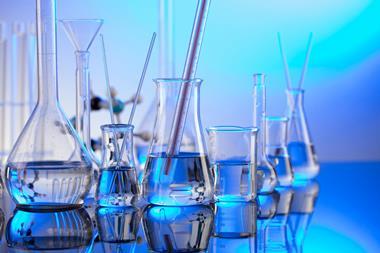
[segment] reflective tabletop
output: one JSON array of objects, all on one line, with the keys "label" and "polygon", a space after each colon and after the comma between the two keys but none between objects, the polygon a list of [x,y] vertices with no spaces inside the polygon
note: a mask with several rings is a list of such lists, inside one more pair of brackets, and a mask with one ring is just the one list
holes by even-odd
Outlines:
[{"label": "reflective tabletop", "polygon": [[292,188],[279,188],[273,194],[258,196],[256,203],[216,203],[210,206],[168,207],[142,205],[137,208],[98,208],[88,201],[86,208],[56,212],[45,212],[18,210],[13,203],[6,190],[2,190],[1,201],[0,226],[1,237],[0,252],[149,252],[314,252],[380,252],[380,222],[378,218],[380,211],[379,199],[375,188],[380,180],[380,163],[337,163],[321,165],[321,173],[315,181],[297,183]]}]

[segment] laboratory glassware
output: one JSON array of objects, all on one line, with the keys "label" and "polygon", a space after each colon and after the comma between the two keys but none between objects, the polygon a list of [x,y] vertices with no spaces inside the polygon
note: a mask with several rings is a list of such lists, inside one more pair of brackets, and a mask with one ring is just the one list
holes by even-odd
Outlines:
[{"label": "laboratory glassware", "polygon": [[272,193],[263,195],[258,195],[257,198],[258,213],[257,218],[257,252],[260,253],[266,252],[266,245],[268,230],[269,225],[272,219],[275,215],[277,210],[277,205],[280,198],[278,191],[273,191]]},{"label": "laboratory glassware", "polygon": [[1,87],[0,91],[1,93],[0,118],[1,122],[3,122],[0,126],[0,142],[1,166],[5,162],[7,150],[6,152],[6,144],[5,140],[6,136],[5,120],[6,116],[6,101],[7,81],[8,77],[7,75],[8,67],[7,69],[8,63],[8,46],[9,42],[7,36],[7,23],[1,21],[0,24],[0,83]]},{"label": "laboratory glassware", "polygon": [[213,236],[210,241],[209,246],[209,252],[217,253],[238,252],[255,252],[256,244],[256,228],[257,206],[255,202],[216,202],[215,205],[216,208],[214,220]]},{"label": "laboratory glassware", "polygon": [[[75,128],[79,136],[83,141],[91,157],[94,174],[93,182],[97,182],[100,166],[100,162],[92,149],[91,140],[91,118],[90,114],[91,110],[91,98],[90,69],[89,65],[90,59],[90,49],[96,36],[99,32],[104,21],[100,19],[64,19],[60,21],[63,26],[66,33],[72,44],[75,49],[76,65],[76,105]],[[97,185],[93,184],[89,196],[93,198],[95,191]]]},{"label": "laboratory glassware", "polygon": [[27,208],[50,209],[70,208],[81,205],[90,188],[92,175],[92,168],[89,154],[62,110],[58,100],[57,83],[56,46],[56,0],[37,0],[37,26],[38,64],[38,100],[37,104],[15,144],[8,158],[6,169],[6,184],[9,192],[16,204]]},{"label": "laboratory glassware", "polygon": [[313,143],[311,138],[304,108],[304,89],[288,89],[287,94],[289,122],[288,127],[288,148],[294,173],[295,180],[302,180],[315,178],[318,174],[320,169]]},{"label": "laboratory glassware", "polygon": [[294,194],[290,209],[290,212],[288,220],[288,226],[290,231],[291,243],[293,252],[302,253],[304,240],[308,230],[315,208],[319,192],[319,186],[318,182],[313,180],[309,181],[299,181],[294,184],[292,188],[294,192]]},{"label": "laboratory glassware", "polygon": [[[158,88],[157,97],[159,98],[155,126],[148,159],[142,184],[142,191],[144,199],[150,203],[160,205],[169,205],[173,206],[180,205],[194,205],[208,203],[213,199],[213,187],[214,177],[211,170],[205,146],[200,117],[200,87],[202,80],[198,79],[191,80],[173,79],[156,79],[155,82]],[[173,97],[178,98],[179,87],[184,85],[192,86],[191,104],[187,113],[186,130],[189,134],[189,139],[182,137],[180,153],[174,156],[167,156],[170,128],[173,122],[174,112],[171,101]]]},{"label": "laboratory glassware", "polygon": [[253,200],[256,196],[256,140],[258,129],[249,127],[222,126],[207,128],[209,139],[209,156],[215,176],[215,186],[214,193],[216,201],[248,201]]},{"label": "laboratory glassware", "polygon": [[155,252],[202,252],[207,250],[208,245],[211,234],[214,218],[214,214],[212,208],[206,205],[188,206],[181,206],[176,207],[172,206],[155,206],[151,205],[144,210],[143,219],[143,226],[145,235],[150,249]]},{"label": "laboratory glassware", "polygon": [[288,118],[284,117],[270,117],[265,117],[266,131],[266,153],[271,163],[275,169],[277,176],[278,181],[278,185],[283,186],[290,186],[294,179],[292,167],[287,147],[287,136],[288,122]]},{"label": "laboratory glassware", "polygon": [[283,187],[285,188],[280,188],[276,190],[279,194],[279,198],[276,209],[276,213],[269,223],[267,228],[266,235],[266,244],[265,248],[267,252],[290,252],[291,244],[289,240],[288,231],[288,218],[292,201],[293,194],[293,190],[291,188],[287,188]]},{"label": "laboratory glassware", "polygon": [[20,209],[16,209],[13,216],[8,222],[6,230],[6,238],[9,252],[64,252],[84,252],[86,246],[90,243],[93,236],[93,229],[91,219],[83,207],[79,209],[64,210],[54,212],[37,210],[29,211]]},{"label": "laboratory glassware", "polygon": [[269,161],[267,155],[265,151],[266,145],[266,137],[267,131],[265,122],[266,112],[266,92],[265,75],[261,73],[257,73],[253,75],[254,90],[253,88],[253,98],[254,102],[253,111],[253,126],[259,128],[259,133],[257,139],[257,193],[269,193],[273,191],[277,183],[277,176],[275,170],[273,166]]},{"label": "laboratory glassware", "polygon": [[[109,124],[101,126],[102,132],[102,164],[96,194],[97,203],[101,206],[128,206],[138,202],[139,192],[139,187],[136,172],[133,153],[133,125],[123,124]],[[122,151],[121,148],[123,142],[125,143]]]},{"label": "laboratory glassware", "polygon": [[96,221],[100,239],[105,253],[124,252],[134,252],[135,246],[136,248],[137,237],[141,216],[140,210],[134,207],[98,207],[96,211]]}]

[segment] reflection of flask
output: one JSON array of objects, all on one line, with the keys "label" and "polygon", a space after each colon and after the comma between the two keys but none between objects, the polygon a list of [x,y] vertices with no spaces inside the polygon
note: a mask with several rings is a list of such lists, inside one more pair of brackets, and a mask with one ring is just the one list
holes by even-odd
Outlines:
[{"label": "reflection of flask", "polygon": [[257,193],[269,193],[273,191],[277,183],[277,178],[276,173],[273,166],[269,162],[265,151],[266,145],[266,131],[267,131],[265,122],[266,112],[266,97],[265,74],[254,74],[253,78],[254,80],[254,88],[253,97],[254,101],[253,114],[253,126],[259,128],[259,132],[257,140]]},{"label": "reflection of flask", "polygon": [[181,207],[157,206],[148,206],[144,212],[143,217],[144,232],[150,249],[156,252],[199,252],[207,249],[209,240],[211,233],[214,216],[213,211],[209,206],[200,205],[196,206]]},{"label": "reflection of flask", "polygon": [[317,176],[319,172],[319,165],[316,156],[314,146],[311,139],[304,109],[304,89],[291,89],[287,91],[289,117],[288,134],[288,149],[290,154],[292,166],[293,167],[295,179],[311,179]]},{"label": "reflection of flask", "polygon": [[[160,205],[194,205],[211,202],[213,195],[213,177],[206,151],[200,118],[199,97],[201,79],[190,80],[174,79],[159,79],[155,81],[158,87],[158,97],[159,97],[157,114],[152,142],[143,180],[142,187],[143,196],[149,203]],[[176,107],[171,102],[173,98],[178,98],[179,89],[183,85],[192,85],[192,92],[190,100],[190,106],[186,116],[185,132],[190,133],[182,138],[179,153],[173,156],[168,157],[167,154],[168,143]]]},{"label": "reflection of flask", "polygon": [[268,230],[268,226],[276,212],[277,204],[279,200],[279,193],[275,191],[270,194],[266,195],[258,195],[257,199],[258,205],[257,228],[257,252],[261,253],[262,252],[266,252],[266,241]]},{"label": "reflection of flask", "polygon": [[287,220],[288,222],[288,215],[290,210],[290,206],[292,201],[293,193],[292,189],[288,188],[281,188],[276,191],[279,193],[279,199],[276,210],[276,215],[273,217],[268,225],[266,243],[265,249],[269,252],[289,252],[290,247],[289,245],[287,233],[288,231]]},{"label": "reflection of flask", "polygon": [[216,210],[216,214],[214,220],[213,238],[211,239],[208,252],[212,253],[246,252],[255,252],[256,244],[255,246],[256,238],[256,225],[257,207],[254,202],[215,202]]},{"label": "reflection of flask", "polygon": [[115,252],[119,253],[126,252],[124,253],[134,252],[135,247],[137,239],[137,234],[139,226],[140,220],[140,211],[133,207],[124,207],[120,208],[108,207],[99,207],[96,212],[96,218],[100,239],[102,243],[105,253],[111,253]]},{"label": "reflection of flask", "polygon": [[314,181],[300,181],[302,182],[297,182],[297,184],[293,186],[294,195],[293,200],[291,206],[290,213],[288,221],[288,225],[291,235],[292,248],[294,252],[302,253],[303,249],[303,244],[309,225],[311,221],[319,191],[319,186],[318,182]]},{"label": "reflection of flask", "polygon": [[66,211],[50,212],[40,212],[32,211],[32,212],[16,209],[14,216],[8,221],[6,232],[6,237],[10,253],[22,251],[35,252],[47,251],[52,252],[82,252],[87,245],[91,242],[92,236],[92,223],[90,217],[84,209],[75,209]]},{"label": "reflection of flask", "polygon": [[38,103],[12,150],[7,161],[6,176],[8,190],[17,204],[22,205],[26,208],[54,209],[71,207],[81,205],[89,190],[92,176],[91,163],[88,152],[65,116],[59,104],[57,94],[56,43],[56,0],[37,0],[37,20],[38,68]]}]

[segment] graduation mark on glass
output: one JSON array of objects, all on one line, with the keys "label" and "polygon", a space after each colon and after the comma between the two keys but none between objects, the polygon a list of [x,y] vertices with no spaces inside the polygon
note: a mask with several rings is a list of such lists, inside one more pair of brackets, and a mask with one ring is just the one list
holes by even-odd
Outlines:
[{"label": "graduation mark on glass", "polygon": [[[185,80],[194,79],[198,63],[200,51],[207,19],[208,12],[211,0],[199,0],[193,26],[193,28],[189,45],[184,69],[182,79]],[[165,165],[165,174],[168,175],[171,161],[170,157],[176,155],[179,151],[186,120],[188,108],[189,106],[191,93],[193,86],[191,85],[182,84],[176,108],[173,125],[172,126],[167,153],[168,158]]]}]

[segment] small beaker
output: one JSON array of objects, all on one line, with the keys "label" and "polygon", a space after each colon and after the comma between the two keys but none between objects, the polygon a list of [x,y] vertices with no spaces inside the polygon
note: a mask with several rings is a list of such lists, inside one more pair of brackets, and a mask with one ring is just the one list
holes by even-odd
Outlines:
[{"label": "small beaker", "polygon": [[267,130],[266,139],[266,152],[269,160],[275,169],[277,174],[278,184],[281,186],[288,186],[292,184],[294,178],[293,173],[291,161],[288,151],[287,144],[287,138],[288,118],[284,117],[266,117],[265,120]]},{"label": "small beaker", "polygon": [[294,172],[295,179],[305,180],[315,178],[319,172],[319,165],[312,140],[311,138],[304,108],[304,89],[287,89],[289,122],[288,129],[288,147]]},{"label": "small beaker", "polygon": [[139,188],[134,161],[133,150],[133,125],[123,124],[110,124],[101,126],[103,143],[102,144],[102,166],[96,194],[98,204],[101,206],[126,206],[133,205],[138,200],[139,192]]},{"label": "small beaker", "polygon": [[207,131],[209,136],[209,155],[215,175],[215,198],[219,201],[248,201],[253,200],[256,196],[256,137],[258,132],[258,128],[229,126],[208,127]]}]

